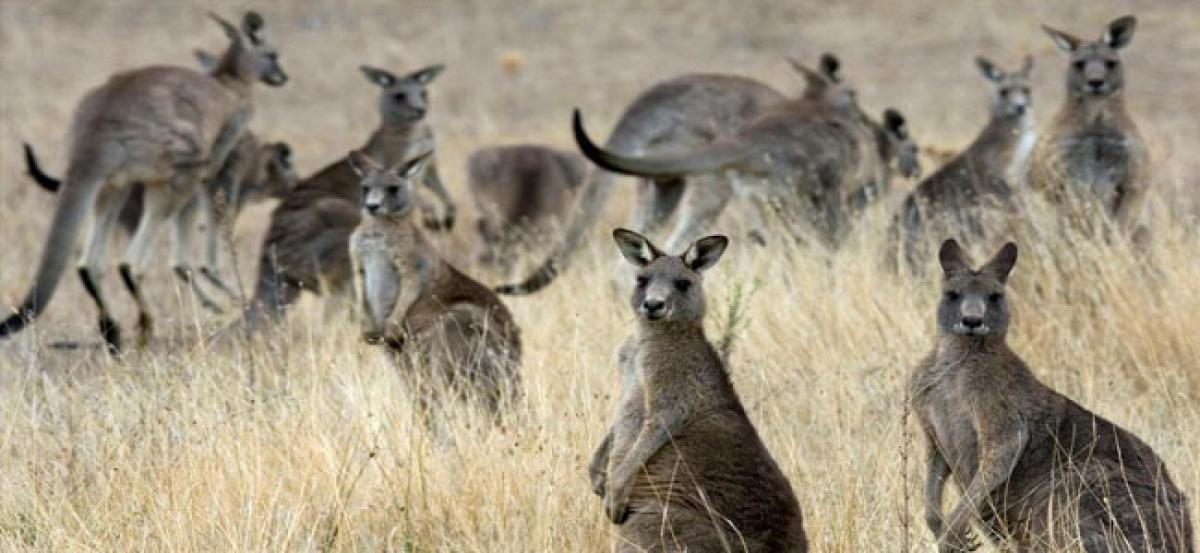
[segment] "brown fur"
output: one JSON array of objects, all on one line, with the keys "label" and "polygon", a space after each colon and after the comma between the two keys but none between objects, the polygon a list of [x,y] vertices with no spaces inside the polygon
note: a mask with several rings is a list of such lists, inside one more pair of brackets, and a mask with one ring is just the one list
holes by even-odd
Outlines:
[{"label": "brown fur", "polygon": [[581,186],[586,169],[584,159],[578,154],[530,144],[483,148],[472,153],[467,160],[468,184],[479,214],[477,229],[480,239],[480,261],[487,263],[496,263],[503,267],[510,266],[519,248],[532,246],[533,239],[548,237],[569,214],[577,191]]},{"label": "brown fur", "polygon": [[[1016,247],[1010,243],[990,262],[976,271],[953,239],[942,246],[944,297],[938,308],[939,333],[935,350],[916,367],[908,380],[912,407],[926,438],[929,461],[925,492],[927,525],[939,541],[939,551],[959,551],[973,544],[972,522],[978,525],[994,543],[1008,540],[1020,551],[1058,551],[1074,546],[1090,552],[1125,551],[1193,551],[1192,530],[1186,499],[1172,481],[1162,461],[1148,445],[1129,432],[1042,384],[1005,342],[1009,313],[1003,294],[1007,277],[1016,260]],[[942,491],[948,476],[961,488],[963,497],[947,519],[942,517]]]},{"label": "brown fur", "polygon": [[[395,209],[367,213],[350,238],[355,271],[363,309],[364,337],[369,343],[385,343],[424,412],[437,399],[437,393],[448,388],[462,395],[477,397],[489,412],[498,414],[505,402],[511,402],[520,392],[519,370],[521,349],[519,331],[508,309],[492,291],[457,270],[438,255],[414,220],[411,204],[402,198]],[[368,166],[363,175],[364,186],[411,188],[408,175],[384,168],[356,152],[359,167]]]},{"label": "brown fur", "polygon": [[[703,332],[704,300],[700,273],[715,264],[727,242],[723,237],[708,237],[695,242],[683,256],[667,256],[635,232],[619,229],[613,233],[626,257],[638,267],[638,280],[631,302],[638,316],[638,331],[622,348],[620,358],[622,393],[613,425],[592,462],[593,485],[604,497],[607,516],[619,525],[617,551],[807,551],[807,543],[800,509],[789,483],[765,447],[740,402],[722,362]],[[685,291],[679,288],[681,280],[690,283]]]}]

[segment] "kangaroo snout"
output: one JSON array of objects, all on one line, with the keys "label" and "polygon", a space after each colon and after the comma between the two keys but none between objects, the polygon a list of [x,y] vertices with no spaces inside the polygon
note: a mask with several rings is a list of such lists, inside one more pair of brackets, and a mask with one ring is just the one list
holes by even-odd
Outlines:
[{"label": "kangaroo snout", "polygon": [[647,299],[643,301],[640,311],[649,319],[654,320],[661,319],[666,313],[666,302],[659,299]]}]

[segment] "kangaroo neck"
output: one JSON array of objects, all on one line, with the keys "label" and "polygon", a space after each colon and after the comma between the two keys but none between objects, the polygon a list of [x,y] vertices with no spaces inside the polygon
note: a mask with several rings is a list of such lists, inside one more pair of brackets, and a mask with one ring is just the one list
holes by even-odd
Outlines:
[{"label": "kangaroo neck", "polygon": [[980,336],[970,335],[963,335],[951,332],[940,332],[936,344],[936,357],[941,360],[952,360],[978,354],[994,354],[1008,351],[1005,334],[1003,333]]},{"label": "kangaroo neck", "polygon": [[1025,135],[1033,132],[1031,118],[1027,115],[1017,116],[1003,115],[993,117],[976,138],[970,147],[992,170],[1002,171],[1007,169],[1018,146]]},{"label": "kangaroo neck", "polygon": [[362,148],[368,155],[384,164],[389,166],[402,162],[408,153],[409,146],[415,142],[424,125],[422,119],[399,123],[386,121],[372,133],[367,142]]},{"label": "kangaroo neck", "polygon": [[1103,123],[1110,122],[1116,119],[1124,119],[1126,115],[1125,105],[1122,92],[1118,91],[1105,96],[1081,95],[1071,95],[1064,104],[1060,117],[1070,118],[1085,124]]},{"label": "kangaroo neck", "polygon": [[240,97],[246,99],[250,97],[252,87],[256,78],[252,76],[242,75],[239,71],[238,58],[241,54],[240,47],[236,45],[231,45],[220,58],[216,66],[208,74],[226,88],[231,90]]}]

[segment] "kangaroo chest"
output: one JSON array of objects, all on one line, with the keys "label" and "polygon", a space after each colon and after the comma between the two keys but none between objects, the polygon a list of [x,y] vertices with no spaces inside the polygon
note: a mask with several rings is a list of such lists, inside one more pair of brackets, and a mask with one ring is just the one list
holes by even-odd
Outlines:
[{"label": "kangaroo chest", "polygon": [[1116,194],[1119,186],[1131,179],[1137,146],[1124,131],[1103,122],[1097,122],[1080,129],[1056,136],[1054,142],[1054,162],[1066,175],[1077,192],[1087,192],[1105,197]]},{"label": "kangaroo chest", "polygon": [[957,481],[964,484],[972,479],[978,467],[979,451],[979,436],[973,421],[978,416],[968,394],[953,382],[953,377],[947,377],[941,382],[935,384],[923,392],[917,394],[914,399],[914,411],[937,448],[949,464]]}]

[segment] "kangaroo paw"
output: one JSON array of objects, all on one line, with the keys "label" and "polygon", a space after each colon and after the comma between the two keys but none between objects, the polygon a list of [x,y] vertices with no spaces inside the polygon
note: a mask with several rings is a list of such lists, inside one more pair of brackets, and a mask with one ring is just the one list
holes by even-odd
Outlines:
[{"label": "kangaroo paw", "polygon": [[102,316],[99,321],[99,331],[104,340],[108,353],[115,356],[122,354],[122,344],[120,327],[115,320],[107,316]]}]

